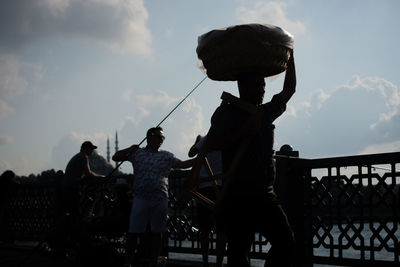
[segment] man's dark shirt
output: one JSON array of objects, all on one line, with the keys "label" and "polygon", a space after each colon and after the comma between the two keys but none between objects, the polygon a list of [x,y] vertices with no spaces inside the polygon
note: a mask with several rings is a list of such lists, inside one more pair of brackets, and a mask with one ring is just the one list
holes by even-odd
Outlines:
[{"label": "man's dark shirt", "polygon": [[[272,191],[274,182],[275,172],[273,160],[274,127],[273,122],[286,110],[286,103],[280,99],[278,95],[275,95],[270,102],[262,105],[263,109],[265,110],[260,127],[250,139],[250,143],[243,155],[235,174],[240,179],[235,179],[236,183],[232,185],[232,192],[235,197],[239,196],[243,196]],[[211,126],[209,131],[207,137],[212,143],[217,144],[219,140],[223,140],[241,129],[251,115],[233,104],[223,103],[215,111],[211,119]],[[226,147],[218,147],[222,150],[223,168],[224,172],[229,170],[242,140],[238,140],[237,142],[230,144]]]},{"label": "man's dark shirt", "polygon": [[65,178],[64,176],[63,186],[69,188],[71,188],[75,190],[79,190],[81,179],[84,173],[85,168],[88,164],[88,157],[85,153],[81,152],[80,152],[73,156],[67,165],[65,172]]}]

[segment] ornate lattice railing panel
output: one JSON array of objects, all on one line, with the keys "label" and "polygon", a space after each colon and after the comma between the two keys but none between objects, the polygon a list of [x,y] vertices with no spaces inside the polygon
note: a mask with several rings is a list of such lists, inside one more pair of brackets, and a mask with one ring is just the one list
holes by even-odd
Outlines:
[{"label": "ornate lattice railing panel", "polygon": [[357,261],[366,262],[376,261],[389,263],[400,263],[400,174],[399,169],[400,153],[387,153],[375,158],[369,155],[340,158],[309,160],[305,163],[305,178],[310,187],[310,194],[306,195],[305,208],[312,219],[311,231],[312,237],[313,257],[315,262],[339,264],[353,264]]},{"label": "ornate lattice railing panel", "polygon": [[55,187],[47,185],[28,184],[26,185],[13,187],[6,200],[5,205],[7,208],[3,214],[3,229],[7,239],[9,238],[13,240],[43,240],[44,237],[53,230],[55,226],[57,207],[57,196]]},{"label": "ornate lattice railing panel", "polygon": [[[200,237],[198,229],[197,211],[196,207],[197,203],[193,200],[188,202],[185,207],[179,205],[178,201],[185,177],[188,172],[183,172],[176,177],[171,177],[169,180],[170,194],[169,207],[170,205],[169,214],[169,236],[168,251],[175,252],[201,254],[200,243]],[[252,258],[261,259],[265,258],[265,254],[269,248],[267,240],[260,235],[256,234],[255,239],[251,247],[251,251],[250,253]],[[215,228],[212,232],[210,240],[210,253],[215,255],[216,241]]]}]

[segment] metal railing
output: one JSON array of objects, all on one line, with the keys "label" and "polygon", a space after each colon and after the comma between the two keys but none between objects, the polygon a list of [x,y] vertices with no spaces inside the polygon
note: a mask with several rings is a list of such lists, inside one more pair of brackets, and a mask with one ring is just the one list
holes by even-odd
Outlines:
[{"label": "metal railing", "polygon": [[[310,266],[314,263],[348,266],[366,266],[370,265],[393,266],[400,265],[400,152],[379,154],[319,159],[303,159],[295,157],[276,156],[277,171],[276,190],[288,215],[297,240],[298,266]],[[42,241],[54,229],[57,216],[57,183],[44,185],[20,185],[3,206],[2,215],[6,214],[7,220],[2,220],[2,239],[13,239]],[[195,201],[191,201],[183,208],[176,203],[185,173],[170,176],[170,202],[168,242],[167,247],[168,252],[201,254]],[[82,210],[86,217],[97,219],[112,217],[116,218],[115,210],[122,212],[122,219],[129,211],[129,203],[121,209],[121,203],[126,203],[130,199],[120,199],[120,187],[110,184],[92,184],[85,187],[82,200]],[[108,231],[108,235],[114,231],[114,237],[108,240],[117,244],[120,251],[124,251],[124,233],[126,229],[125,224],[117,224],[111,229],[99,228],[98,236]],[[251,250],[251,258],[263,259],[269,248],[268,240],[257,235]],[[215,253],[215,233],[211,239],[211,254]],[[58,172],[53,179],[59,180],[61,174]],[[128,183],[131,178],[126,176]]]},{"label": "metal railing", "polygon": [[400,153],[379,154],[319,159],[301,159],[281,157],[277,159],[278,181],[277,189],[288,212],[289,218],[300,242],[298,250],[302,250],[302,262],[353,266],[357,265],[364,266],[372,265],[385,266],[399,265],[400,261],[400,165]]}]

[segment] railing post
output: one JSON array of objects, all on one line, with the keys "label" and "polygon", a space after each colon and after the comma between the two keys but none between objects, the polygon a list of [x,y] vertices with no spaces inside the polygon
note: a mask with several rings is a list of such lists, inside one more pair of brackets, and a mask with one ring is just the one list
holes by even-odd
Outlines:
[{"label": "railing post", "polygon": [[313,266],[311,259],[313,254],[311,230],[312,225],[310,216],[305,216],[306,212],[306,208],[305,203],[309,202],[305,199],[310,195],[306,193],[306,182],[304,178],[304,171],[300,164],[302,160],[298,158],[300,152],[294,151],[290,145],[283,145],[280,150],[276,152],[276,173],[275,190],[287,215],[295,236],[296,242],[296,255],[295,266],[297,267],[301,266],[308,267]]}]

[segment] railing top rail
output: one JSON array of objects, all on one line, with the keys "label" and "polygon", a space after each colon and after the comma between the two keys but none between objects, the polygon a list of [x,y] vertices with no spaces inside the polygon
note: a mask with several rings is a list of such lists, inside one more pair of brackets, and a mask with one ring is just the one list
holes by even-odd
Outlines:
[{"label": "railing top rail", "polygon": [[400,163],[400,152],[392,152],[390,153],[368,154],[364,155],[348,156],[339,157],[323,158],[312,159],[298,158],[297,165],[303,168],[324,168],[346,166],[361,166],[383,164],[391,164]]}]

